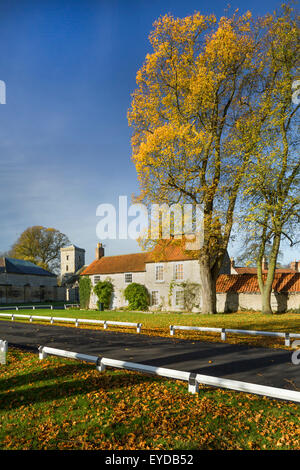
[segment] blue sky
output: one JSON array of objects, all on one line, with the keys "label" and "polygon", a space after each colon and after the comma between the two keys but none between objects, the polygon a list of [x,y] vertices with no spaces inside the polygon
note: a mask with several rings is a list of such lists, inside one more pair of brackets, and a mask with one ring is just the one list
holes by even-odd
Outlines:
[{"label": "blue sky", "polygon": [[[8,250],[17,237],[29,226],[38,225],[57,228],[67,235],[74,244],[86,249],[86,262],[92,262],[97,239],[96,231],[96,207],[103,202],[117,205],[119,195],[127,195],[129,200],[132,194],[139,193],[135,169],[131,161],[130,132],[127,121],[127,111],[130,105],[130,95],[135,88],[135,76],[150,49],[148,39],[154,20],[167,12],[180,17],[199,11],[205,14],[214,12],[218,17],[224,14],[228,1],[160,0],[116,0],[28,1],[0,0],[0,79],[6,82],[6,105],[0,105],[0,216],[1,220],[0,251]],[[250,10],[256,15],[271,11],[280,4],[269,1],[242,2],[234,0],[230,9]],[[137,243],[131,240],[105,240],[106,255],[140,251]],[[287,251],[284,261],[288,262],[297,257],[296,249]],[[231,247],[230,255],[235,255],[235,248]]]}]

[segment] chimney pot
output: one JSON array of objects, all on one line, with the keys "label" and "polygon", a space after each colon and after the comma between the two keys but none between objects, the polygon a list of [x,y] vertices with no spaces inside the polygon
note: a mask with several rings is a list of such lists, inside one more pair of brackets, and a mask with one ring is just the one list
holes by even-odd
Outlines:
[{"label": "chimney pot", "polygon": [[290,263],[290,268],[298,272],[300,271],[300,261],[298,261],[294,260],[294,261]]},{"label": "chimney pot", "polygon": [[96,251],[96,255],[95,259],[97,260],[101,259],[104,255],[104,249],[102,245],[103,244],[98,242],[97,244]]}]

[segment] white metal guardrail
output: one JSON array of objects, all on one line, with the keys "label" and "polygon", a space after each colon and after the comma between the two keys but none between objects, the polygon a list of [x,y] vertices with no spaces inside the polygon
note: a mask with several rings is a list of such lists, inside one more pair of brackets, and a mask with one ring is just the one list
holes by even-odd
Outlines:
[{"label": "white metal guardrail", "polygon": [[75,359],[93,363],[97,363],[98,360],[98,356],[93,356],[80,353],[72,352],[55,348],[41,346],[38,348],[39,352],[39,358],[40,360],[45,359],[48,355],[52,355],[71,359]]},{"label": "white metal guardrail", "polygon": [[129,327],[136,327],[137,333],[141,332],[142,323],[120,322],[116,321],[112,321],[92,319],[87,319],[60,317],[46,316],[34,315],[30,315],[11,313],[6,313],[0,313],[0,317],[10,317],[12,321],[18,318],[29,319],[30,323],[35,319],[41,320],[48,321],[52,324],[55,322],[65,322],[75,323],[76,328],[81,323],[102,324],[105,330],[110,325]]},{"label": "white metal guardrail", "polygon": [[300,334],[296,333],[280,332],[273,332],[253,330],[246,330],[234,329],[222,328],[202,327],[190,326],[170,325],[170,335],[174,336],[176,330],[192,330],[201,331],[216,332],[221,333],[221,340],[226,341],[226,335],[229,333],[237,334],[265,336],[281,337],[285,339],[285,346],[291,346],[291,341],[290,343],[291,338],[300,338]]},{"label": "white metal guardrail", "polygon": [[8,348],[8,342],[5,340],[0,340],[0,364],[6,364],[6,359]]},{"label": "white metal guardrail", "polygon": [[50,308],[51,310],[56,309],[66,309],[69,307],[79,307],[79,304],[65,304],[62,306],[55,306],[48,304],[50,305],[23,305],[25,306],[20,305],[16,306],[12,306],[0,307],[0,310],[14,310],[19,311],[17,310],[32,309],[32,310],[39,309],[48,309]]},{"label": "white metal guardrail", "polygon": [[279,399],[296,402],[300,402],[300,392],[292,390],[260,385],[251,383],[193,373],[159,367],[156,367],[142,364],[94,356],[47,347],[40,346],[39,351],[39,359],[44,359],[49,355],[51,355],[90,362],[95,364],[98,371],[103,372],[108,367],[118,368],[140,372],[188,382],[188,391],[191,393],[197,393],[199,390],[199,383],[215,387],[227,389]]}]

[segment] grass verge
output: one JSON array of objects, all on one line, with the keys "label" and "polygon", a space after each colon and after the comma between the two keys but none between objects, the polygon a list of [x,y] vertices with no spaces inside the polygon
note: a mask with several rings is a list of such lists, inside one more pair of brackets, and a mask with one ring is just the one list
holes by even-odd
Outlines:
[{"label": "grass verge", "polygon": [[186,384],[127,371],[109,370],[101,374],[91,365],[54,357],[41,361],[36,354],[10,348],[6,365],[0,367],[0,449],[45,450],[137,450],[141,449],[184,450],[202,449],[209,450],[222,450],[277,449],[294,450],[300,448],[299,406],[293,403],[278,401],[252,395],[200,386],[200,394],[192,395],[188,393]]}]

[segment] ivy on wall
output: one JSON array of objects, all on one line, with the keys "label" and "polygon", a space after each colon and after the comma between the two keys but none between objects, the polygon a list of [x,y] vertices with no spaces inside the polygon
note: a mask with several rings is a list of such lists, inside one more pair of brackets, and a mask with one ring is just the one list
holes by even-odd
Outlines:
[{"label": "ivy on wall", "polygon": [[82,276],[80,279],[79,284],[79,291],[80,307],[84,309],[88,309],[89,307],[89,303],[92,286],[92,285],[91,281],[89,277]]},{"label": "ivy on wall", "polygon": [[193,307],[194,308],[200,309],[200,283],[194,283],[189,281],[179,282],[171,281],[169,291],[168,299],[168,303],[171,308],[172,304],[172,300],[173,292],[175,287],[179,287],[183,291],[184,307],[185,310],[192,311]]},{"label": "ivy on wall", "polygon": [[149,293],[147,289],[144,285],[136,283],[130,283],[124,291],[124,295],[129,304],[128,307],[131,310],[147,310],[149,306],[150,302],[150,297]]},{"label": "ivy on wall", "polygon": [[97,295],[98,299],[97,303],[98,309],[101,303],[102,303],[105,310],[109,309],[111,304],[112,296],[114,289],[112,282],[108,279],[101,281],[99,281],[94,287],[94,293]]}]

